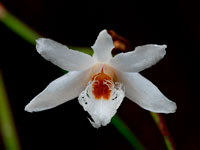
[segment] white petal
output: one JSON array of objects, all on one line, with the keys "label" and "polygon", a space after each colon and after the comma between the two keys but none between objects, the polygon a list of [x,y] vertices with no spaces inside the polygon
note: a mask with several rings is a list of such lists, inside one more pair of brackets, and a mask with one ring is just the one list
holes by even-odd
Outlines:
[{"label": "white petal", "polygon": [[39,39],[35,41],[37,42],[36,48],[38,52],[39,53],[47,60],[52,62],[54,64],[65,70],[72,71],[77,71],[89,68],[90,67],[94,64],[94,59],[90,56],[81,52],[69,49],[68,47],[50,39],[42,38]]},{"label": "white petal", "polygon": [[33,112],[40,111],[52,108],[57,106],[63,103],[73,99],[78,96],[83,89],[84,89],[87,84],[88,78],[89,78],[89,74],[86,72],[89,70],[84,70],[86,71],[74,71],[64,75],[50,83],[48,86],[27,105],[26,104],[25,110],[29,112]]},{"label": "white petal", "polygon": [[151,82],[142,76],[138,73],[127,73],[117,72],[117,76],[119,80],[119,81],[123,83],[125,87],[126,95],[128,98],[143,108],[150,111],[158,113],[174,113],[176,110],[176,103],[175,103],[171,101],[161,93],[159,89]]},{"label": "white petal", "polygon": [[118,108],[122,102],[125,95],[123,85],[119,83],[115,83],[112,88],[112,92],[109,100],[99,99],[95,99],[95,98],[92,93],[92,83],[89,83],[85,90],[81,92],[78,99],[80,104],[83,106],[84,110],[88,112],[91,116],[93,120],[93,121],[89,119],[89,120],[93,126],[93,127],[98,128],[102,126],[106,126],[110,122],[112,118],[115,114],[116,113]]},{"label": "white petal", "polygon": [[104,30],[100,32],[95,43],[92,47],[92,48],[94,51],[93,57],[98,61],[101,62],[105,62],[112,58],[111,52],[114,47],[113,41],[111,36],[110,36],[106,30]]},{"label": "white petal", "polygon": [[163,58],[166,52],[165,49],[168,46],[164,45],[155,45],[149,44],[151,45],[138,46],[134,51],[125,53],[120,53],[110,60],[110,65],[114,67],[116,69],[120,71],[127,72],[138,72],[150,67],[155,64],[161,59]]}]

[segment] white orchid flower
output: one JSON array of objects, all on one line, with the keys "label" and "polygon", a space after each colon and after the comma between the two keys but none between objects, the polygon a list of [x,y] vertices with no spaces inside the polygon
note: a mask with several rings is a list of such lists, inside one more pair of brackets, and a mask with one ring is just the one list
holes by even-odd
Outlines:
[{"label": "white orchid flower", "polygon": [[133,52],[121,53],[113,57],[112,56],[111,52],[114,47],[112,38],[107,32],[106,30],[102,30],[92,48],[94,52],[93,56],[69,49],[69,48],[50,39],[42,38],[38,39],[36,47],[37,50],[45,59],[50,61],[54,64],[65,70],[70,71],[68,73],[50,83],[50,84],[25,107],[25,110],[29,112],[35,112],[50,109],[77,97],[79,102],[83,107],[91,116],[91,120],[89,119],[92,125],[97,128],[108,124],[117,111],[125,96],[143,108],[150,111],[158,113],[174,113],[176,110],[176,104],[165,97],[155,85],[137,72],[139,72],[155,64],[164,57],[166,45],[151,45],[138,46]]}]

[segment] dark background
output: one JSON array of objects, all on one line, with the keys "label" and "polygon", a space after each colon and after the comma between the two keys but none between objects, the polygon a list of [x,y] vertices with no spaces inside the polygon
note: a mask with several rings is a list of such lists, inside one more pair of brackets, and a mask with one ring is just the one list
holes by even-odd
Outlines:
[{"label": "dark background", "polygon": [[[178,150],[195,150],[200,149],[200,145],[199,100],[199,75],[198,71],[199,67],[200,31],[200,4],[193,0],[155,1],[112,1],[107,2],[99,1],[72,1],[58,0],[54,1],[44,0],[1,0],[9,11],[42,35],[67,45],[82,46],[92,46],[99,32],[103,29],[112,29],[130,41],[132,49],[138,45],[149,44],[168,44],[167,55],[156,65],[140,73],[157,85],[162,92],[169,98],[177,103],[178,108],[176,114],[163,115]],[[36,51],[34,46],[26,42],[0,23],[0,67],[2,71],[6,86],[20,141],[23,150],[58,149],[75,149],[80,147],[84,149],[133,149],[129,144],[111,124],[98,130],[93,128],[87,119],[88,114],[82,109],[77,100],[70,101],[53,109],[32,114],[24,111],[24,106],[35,96],[47,86],[50,82],[63,74],[61,70],[41,57]],[[164,150],[165,146],[161,136],[148,111],[144,110],[126,98],[118,110],[118,114],[146,147],[151,150]]]}]

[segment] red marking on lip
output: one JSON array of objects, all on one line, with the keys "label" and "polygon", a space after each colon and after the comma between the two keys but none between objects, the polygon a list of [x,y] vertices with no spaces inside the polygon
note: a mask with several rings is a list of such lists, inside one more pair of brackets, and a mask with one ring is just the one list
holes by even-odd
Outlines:
[{"label": "red marking on lip", "polygon": [[96,99],[98,100],[102,98],[105,100],[109,100],[112,90],[110,88],[112,85],[112,78],[108,75],[103,72],[103,67],[101,71],[101,72],[97,74],[92,77],[92,81],[94,81],[93,85],[92,86],[93,88],[92,93],[94,94],[95,98]]}]

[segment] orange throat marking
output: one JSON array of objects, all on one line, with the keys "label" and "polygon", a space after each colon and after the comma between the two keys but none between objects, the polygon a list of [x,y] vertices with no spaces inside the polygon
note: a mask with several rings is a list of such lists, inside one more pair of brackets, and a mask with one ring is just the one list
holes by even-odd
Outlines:
[{"label": "orange throat marking", "polygon": [[93,76],[91,81],[93,81],[92,88],[92,92],[95,98],[95,99],[100,100],[102,97],[105,100],[109,100],[112,90],[111,88],[113,83],[112,78],[108,75],[103,72],[103,68],[102,71],[100,73],[96,74]]}]

